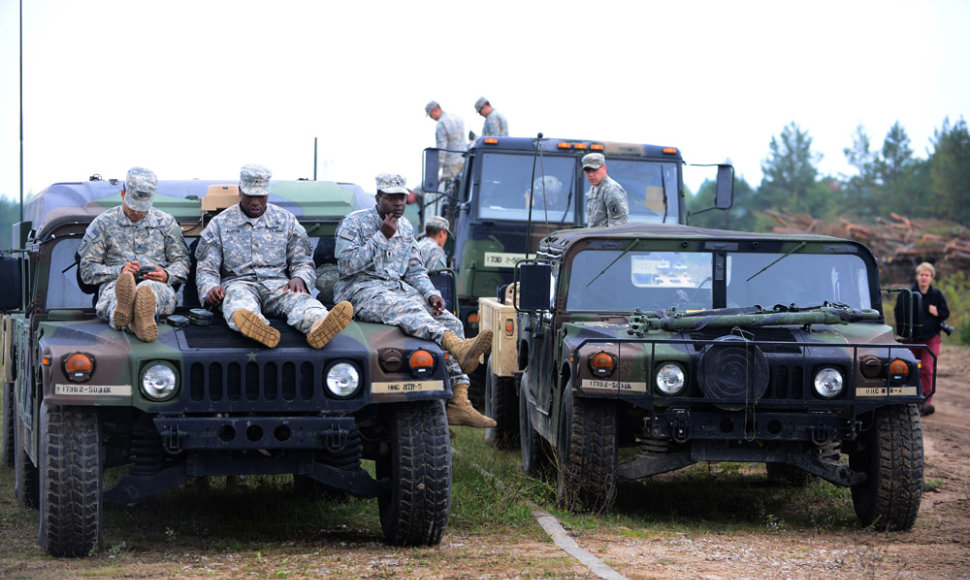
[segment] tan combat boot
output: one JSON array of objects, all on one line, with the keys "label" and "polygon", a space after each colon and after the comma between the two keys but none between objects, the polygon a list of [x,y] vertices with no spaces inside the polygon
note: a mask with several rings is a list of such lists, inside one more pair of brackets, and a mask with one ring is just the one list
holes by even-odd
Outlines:
[{"label": "tan combat boot", "polygon": [[468,398],[468,384],[462,384],[453,386],[453,398],[447,403],[446,408],[449,425],[460,425],[469,426],[477,428],[489,428],[496,427],[496,422],[492,419],[479,413],[473,406]]},{"label": "tan combat boot", "polygon": [[306,337],[308,344],[315,349],[320,349],[330,341],[336,335],[346,328],[353,316],[353,307],[348,301],[342,301],[334,306],[328,313],[328,314],[314,322]]},{"label": "tan combat boot", "polygon": [[244,309],[240,309],[233,313],[233,321],[242,334],[261,343],[270,348],[275,348],[278,344],[280,340],[280,332],[266,323],[255,313]]},{"label": "tan combat boot", "polygon": [[158,332],[157,324],[155,320],[156,300],[154,293],[149,286],[143,285],[138,287],[135,293],[132,318],[129,327],[140,340],[147,342],[151,342],[157,340]]},{"label": "tan combat boot", "polygon": [[472,373],[479,365],[481,356],[489,352],[492,344],[492,330],[483,330],[475,337],[471,339],[460,339],[452,332],[446,331],[442,337],[441,346],[451,354],[459,365],[463,373],[468,374]]},{"label": "tan combat boot", "polygon": [[135,298],[136,287],[136,283],[132,274],[128,272],[122,272],[117,279],[114,289],[116,300],[116,304],[112,319],[113,324],[120,329],[128,326],[132,317]]}]

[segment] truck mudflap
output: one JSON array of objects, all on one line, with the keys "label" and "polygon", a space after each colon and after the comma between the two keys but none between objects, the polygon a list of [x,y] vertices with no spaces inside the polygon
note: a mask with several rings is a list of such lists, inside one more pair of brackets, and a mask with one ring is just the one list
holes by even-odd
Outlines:
[{"label": "truck mudflap", "polygon": [[158,417],[153,420],[162,440],[164,449],[173,454],[185,450],[203,449],[212,451],[258,449],[318,449],[339,450],[344,448],[355,426],[356,419],[352,417],[261,417]]}]

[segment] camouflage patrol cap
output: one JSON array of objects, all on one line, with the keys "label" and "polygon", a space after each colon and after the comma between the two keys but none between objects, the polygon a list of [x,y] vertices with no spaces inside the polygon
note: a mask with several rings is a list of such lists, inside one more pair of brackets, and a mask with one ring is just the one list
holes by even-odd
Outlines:
[{"label": "camouflage patrol cap", "polygon": [[582,159],[583,169],[589,168],[598,169],[605,165],[605,158],[603,154],[599,153],[591,153],[586,155]]},{"label": "camouflage patrol cap", "polygon": [[481,113],[483,107],[490,104],[488,100],[484,97],[481,97],[475,102],[474,107],[477,113]]},{"label": "camouflage patrol cap", "polygon": [[128,171],[125,183],[125,197],[124,204],[134,211],[148,211],[152,206],[153,196],[157,187],[157,178],[154,172],[142,167],[133,167]]},{"label": "camouflage patrol cap", "polygon": [[436,108],[440,106],[439,105],[436,101],[432,100],[427,103],[425,107],[426,115],[430,117],[430,113]]},{"label": "camouflage patrol cap", "polygon": [[449,224],[447,219],[442,216],[431,216],[426,219],[425,226],[435,227],[441,230],[447,231],[448,233],[453,235],[449,228]]},{"label": "camouflage patrol cap", "polygon": [[250,196],[267,196],[270,192],[270,185],[271,171],[267,168],[261,165],[255,164],[249,164],[241,167],[240,178],[240,191],[244,194]]},{"label": "camouflage patrol cap", "polygon": [[384,173],[376,176],[376,185],[378,193],[393,194],[408,194],[409,192],[406,186],[406,182],[403,176],[398,174]]}]

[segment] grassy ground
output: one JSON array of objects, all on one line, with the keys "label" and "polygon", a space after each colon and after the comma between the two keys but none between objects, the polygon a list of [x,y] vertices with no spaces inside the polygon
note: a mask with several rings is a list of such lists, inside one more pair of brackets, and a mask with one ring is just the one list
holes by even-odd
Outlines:
[{"label": "grassy ground", "polygon": [[[548,557],[533,552],[524,563],[508,560],[510,548],[524,544],[549,544],[531,514],[530,502],[556,514],[573,535],[606,531],[632,537],[656,537],[679,532],[764,532],[855,529],[856,524],[847,492],[817,480],[800,489],[767,485],[763,468],[729,464],[704,464],[639,483],[620,482],[615,513],[595,516],[566,514],[556,507],[554,472],[545,479],[532,479],[521,473],[518,451],[499,451],[486,446],[479,431],[458,427],[455,442],[452,509],[448,531],[441,547],[393,548],[382,543],[376,500],[325,499],[295,495],[289,476],[250,478],[243,487],[227,487],[224,478],[211,478],[202,485],[186,485],[154,497],[133,508],[104,506],[105,549],[85,560],[57,560],[44,555],[36,545],[37,513],[18,504],[13,497],[13,469],[0,467],[0,541],[4,546],[0,576],[115,576],[123,573],[150,576],[225,576],[296,577],[326,575],[393,575],[410,570],[416,576],[475,558],[481,568],[467,572],[476,576],[491,566],[524,566],[531,576],[575,574],[574,563],[551,547]],[[351,568],[370,558],[375,564],[365,572]]]}]

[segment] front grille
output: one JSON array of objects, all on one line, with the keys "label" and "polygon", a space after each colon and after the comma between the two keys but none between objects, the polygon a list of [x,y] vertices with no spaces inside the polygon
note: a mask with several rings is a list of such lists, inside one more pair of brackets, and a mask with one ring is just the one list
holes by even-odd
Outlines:
[{"label": "front grille", "polygon": [[354,362],[357,366],[361,382],[367,384],[369,374],[366,348],[348,336],[337,335],[324,348],[317,350],[308,347],[304,335],[279,320],[271,320],[271,325],[281,333],[280,345],[273,349],[269,349],[228,328],[220,317],[209,327],[191,326],[181,329],[183,389],[178,405],[183,413],[308,413],[353,411],[365,405],[369,396],[368,389],[362,389],[360,395],[347,400],[339,400],[330,396],[324,383],[328,366],[335,360]]},{"label": "front grille", "polygon": [[318,395],[314,387],[317,372],[312,363],[275,362],[271,361],[261,366],[256,361],[243,364],[234,362],[228,363],[216,361],[208,363],[197,362],[190,365],[189,372],[189,397],[194,402],[208,401],[217,402],[225,400],[231,401],[306,402],[314,400]]}]

